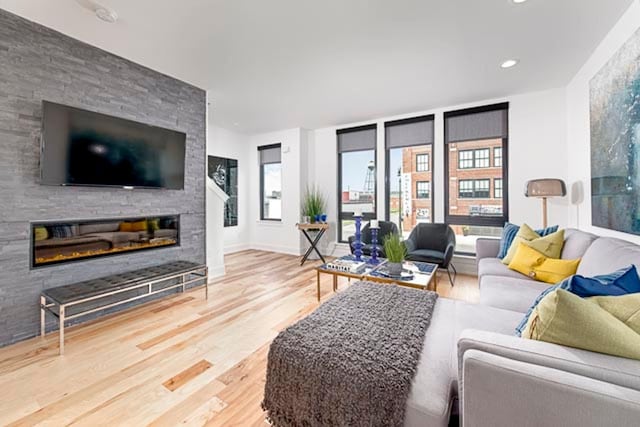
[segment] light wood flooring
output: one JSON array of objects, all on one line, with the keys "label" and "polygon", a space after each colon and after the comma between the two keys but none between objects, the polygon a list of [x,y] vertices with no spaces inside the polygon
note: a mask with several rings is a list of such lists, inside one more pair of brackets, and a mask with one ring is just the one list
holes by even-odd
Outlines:
[{"label": "light wood flooring", "polygon": [[[203,289],[181,294],[99,319],[77,327],[68,328],[65,355],[57,357],[57,333],[51,333],[45,338],[35,338],[0,349],[0,425],[145,426],[203,425],[220,426],[265,426],[264,415],[260,407],[262,397],[268,345],[280,330],[317,308],[315,262],[311,261],[300,267],[298,257],[259,251],[245,251],[226,256],[227,275],[211,283],[209,300],[205,302]],[[476,277],[460,276],[452,289],[445,274],[440,277],[438,291],[443,296],[475,302],[479,296]],[[332,281],[330,275],[322,275],[322,302],[332,296]],[[340,279],[339,290],[348,286],[346,279]]]}]

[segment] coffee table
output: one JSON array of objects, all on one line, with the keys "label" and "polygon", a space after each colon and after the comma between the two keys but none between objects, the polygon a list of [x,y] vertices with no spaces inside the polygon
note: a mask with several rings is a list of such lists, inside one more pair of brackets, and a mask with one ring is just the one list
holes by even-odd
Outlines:
[{"label": "coffee table", "polygon": [[[362,260],[368,263],[357,272],[341,271],[328,268],[326,263],[315,268],[317,273],[317,300],[320,301],[320,274],[327,274],[332,275],[333,279],[333,291],[337,291],[337,285],[338,277],[345,277],[349,279],[366,280],[379,283],[395,284],[408,287],[427,290],[433,284],[433,290],[437,291],[437,274],[438,266],[434,264],[420,262],[406,261],[403,266],[405,270],[413,271],[413,277],[407,279],[390,277],[384,273],[384,266],[387,259],[379,259],[379,264],[369,264],[370,257],[363,256]],[[355,260],[354,255],[348,255],[338,258],[341,260]]]},{"label": "coffee table", "polygon": [[410,278],[397,278],[391,277],[384,272],[384,264],[366,273],[363,277],[366,280],[382,283],[389,283],[419,289],[428,290],[432,286],[433,291],[437,291],[437,277],[438,265],[429,263],[410,261],[403,262],[403,269],[410,271],[414,276]]}]

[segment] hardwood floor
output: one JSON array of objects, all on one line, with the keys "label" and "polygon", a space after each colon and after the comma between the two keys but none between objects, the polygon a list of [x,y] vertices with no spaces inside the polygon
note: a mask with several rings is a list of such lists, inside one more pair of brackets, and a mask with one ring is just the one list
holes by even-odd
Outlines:
[{"label": "hardwood floor", "polygon": [[[35,424],[87,426],[110,425],[143,426],[205,425],[216,426],[251,426],[266,425],[261,406],[268,345],[279,331],[316,308],[316,275],[313,269],[318,262],[308,262],[300,268],[298,257],[259,251],[245,251],[226,256],[227,274],[210,285],[209,301],[205,301],[202,288],[67,329],[66,355],[57,357],[57,332],[43,338],[36,338],[0,349],[0,425],[30,426]],[[446,274],[440,277],[438,291],[443,296],[475,302],[478,298],[477,278],[459,275],[454,288],[450,287]],[[322,302],[331,296],[332,278],[322,274]],[[347,281],[340,279],[339,290],[348,286]]]}]

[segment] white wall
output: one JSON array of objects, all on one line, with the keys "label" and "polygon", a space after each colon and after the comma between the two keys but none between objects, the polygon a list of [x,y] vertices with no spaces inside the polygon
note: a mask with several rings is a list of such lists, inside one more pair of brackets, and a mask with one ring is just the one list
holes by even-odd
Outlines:
[{"label": "white wall", "polygon": [[[295,225],[300,219],[299,211],[301,196],[307,181],[307,148],[308,132],[299,128],[295,128],[282,131],[253,135],[249,139],[248,146],[249,184],[249,211],[248,218],[249,222],[250,244],[252,248],[300,255],[301,250],[301,236]],[[282,151],[282,221],[260,221],[260,186],[258,146],[280,143]]]},{"label": "white wall", "polygon": [[583,197],[577,191],[571,196],[581,202],[571,206],[569,212],[569,222],[571,226],[598,234],[616,237],[635,242],[640,244],[640,236],[636,236],[592,226],[591,222],[590,165],[590,123],[589,100],[589,82],[619,49],[640,27],[640,0],[636,0],[597,48],[567,87],[567,105],[568,171],[570,187],[581,187],[583,191]]},{"label": "white wall", "polygon": [[207,154],[222,157],[238,159],[238,225],[233,227],[224,227],[223,234],[223,241],[224,253],[229,253],[241,250],[248,249],[250,241],[249,228],[250,219],[249,214],[249,201],[250,197],[249,192],[249,136],[235,132],[210,124],[209,127],[209,136],[207,146]]},{"label": "white wall", "polygon": [[[331,240],[334,245],[337,238],[336,218],[337,214],[337,178],[336,129],[374,123],[378,126],[377,150],[378,180],[378,214],[381,219],[385,216],[384,167],[384,122],[392,120],[428,114],[435,114],[434,178],[435,188],[435,221],[444,221],[444,136],[443,113],[447,111],[508,101],[510,105],[509,116],[509,198],[510,220],[516,223],[524,222],[538,227],[542,222],[541,200],[524,198],[524,184],[528,179],[551,177],[567,180],[567,169],[565,92],[563,88],[545,91],[512,96],[502,99],[495,99],[390,117],[320,129],[311,132],[309,152],[309,162],[315,166],[309,169],[309,182],[318,184],[329,199],[328,214],[332,225]],[[568,223],[567,199],[550,200],[549,209],[549,222],[563,226]]]}]

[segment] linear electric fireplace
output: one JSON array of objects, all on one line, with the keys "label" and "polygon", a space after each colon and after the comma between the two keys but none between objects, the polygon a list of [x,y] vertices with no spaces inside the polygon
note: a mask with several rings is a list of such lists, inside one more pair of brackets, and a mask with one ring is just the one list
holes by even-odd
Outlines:
[{"label": "linear electric fireplace", "polygon": [[36,222],[31,224],[31,267],[35,268],[98,257],[129,253],[137,251],[164,248],[179,245],[180,219],[179,215],[125,218],[82,221]]}]

